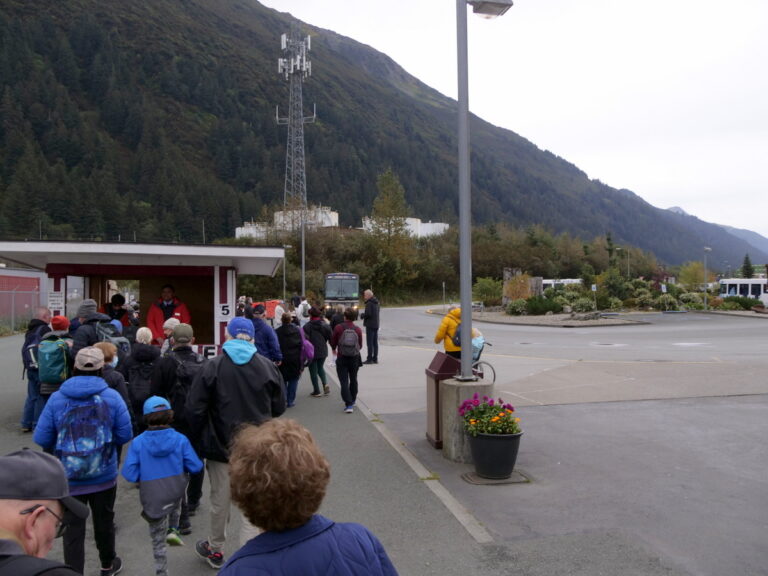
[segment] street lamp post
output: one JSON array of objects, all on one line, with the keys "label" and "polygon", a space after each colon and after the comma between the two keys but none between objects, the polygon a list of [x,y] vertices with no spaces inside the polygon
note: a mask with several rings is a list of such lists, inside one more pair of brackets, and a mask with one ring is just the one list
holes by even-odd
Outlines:
[{"label": "street lamp post", "polygon": [[707,300],[708,292],[708,286],[707,263],[707,253],[712,251],[710,247],[705,246],[704,249],[703,268],[704,266],[704,310],[708,310],[708,304]]},{"label": "street lamp post", "polygon": [[503,15],[513,4],[512,0],[483,1],[479,0],[456,0],[457,24],[458,118],[459,237],[460,283],[460,304],[462,312],[462,319],[460,327],[461,351],[461,372],[457,379],[466,381],[475,380],[472,371],[472,304],[471,294],[472,286],[471,221],[470,153],[469,145],[468,65],[467,32],[467,5],[471,5],[475,13],[491,18]]},{"label": "street lamp post", "polygon": [[292,248],[292,245],[285,245],[284,243],[283,247],[284,251],[283,264],[283,302],[286,298],[286,263],[287,259],[285,254],[285,250]]}]

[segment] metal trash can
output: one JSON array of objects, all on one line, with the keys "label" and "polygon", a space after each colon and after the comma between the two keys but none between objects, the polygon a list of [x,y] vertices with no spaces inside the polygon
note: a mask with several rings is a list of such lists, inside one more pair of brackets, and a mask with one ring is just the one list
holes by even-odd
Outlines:
[{"label": "metal trash can", "polygon": [[442,449],[441,411],[440,392],[440,381],[455,377],[460,372],[461,364],[459,360],[442,352],[438,351],[425,371],[426,377],[427,401],[427,431],[426,436],[431,445],[437,449]]}]

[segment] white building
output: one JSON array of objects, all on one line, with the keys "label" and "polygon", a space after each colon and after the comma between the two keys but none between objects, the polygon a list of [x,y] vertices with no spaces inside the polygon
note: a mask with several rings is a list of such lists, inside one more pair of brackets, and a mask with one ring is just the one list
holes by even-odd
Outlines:
[{"label": "white building", "polygon": [[[303,212],[299,210],[289,210],[287,211],[275,211],[272,226],[265,222],[245,222],[243,226],[235,228],[235,238],[248,238],[265,239],[270,231],[287,231],[299,229]],[[317,206],[309,208],[304,212],[306,228],[338,227],[339,212],[332,211],[329,207]]]},{"label": "white building", "polygon": [[[439,235],[444,233],[449,228],[449,224],[445,223],[422,222],[421,219],[409,217],[405,219],[406,229],[409,235],[420,238]],[[369,233],[373,228],[372,221],[370,217],[364,217],[362,223],[362,229]]]}]

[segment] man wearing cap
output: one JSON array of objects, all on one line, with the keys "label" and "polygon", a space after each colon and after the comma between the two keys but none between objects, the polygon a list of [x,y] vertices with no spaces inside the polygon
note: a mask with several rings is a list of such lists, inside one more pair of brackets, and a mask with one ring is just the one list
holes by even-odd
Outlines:
[{"label": "man wearing cap", "polygon": [[168,319],[163,323],[162,328],[164,338],[161,345],[160,353],[163,357],[172,347],[172,339],[174,330],[181,322],[176,318],[173,317]]},{"label": "man wearing cap", "polygon": [[[173,428],[191,440],[192,432],[187,419],[185,404],[193,378],[208,360],[193,350],[194,336],[192,325],[181,323],[173,330],[173,349],[156,364],[152,378],[151,391],[153,395],[169,399],[174,413]],[[183,535],[191,532],[191,525],[189,517],[195,514],[202,496],[204,470],[202,467],[199,472],[190,475],[185,498],[182,502],[179,530]]]},{"label": "man wearing cap", "polygon": [[[94,535],[101,563],[101,576],[111,576],[122,570],[122,562],[115,552],[114,509],[117,480],[117,448],[132,439],[131,419],[126,404],[118,392],[110,388],[101,376],[105,357],[99,348],[86,347],[78,352],[75,358],[73,376],[64,382],[58,391],[52,394],[42,414],[34,433],[35,442],[62,460],[68,479],[71,496],[91,507]],[[69,524],[63,543],[65,562],[83,574],[85,565],[85,520],[81,518],[65,518]],[[87,430],[88,437],[81,436]]]},{"label": "man wearing cap", "polygon": [[65,565],[45,558],[52,546],[54,539],[66,532],[65,511],[68,516],[85,520],[89,512],[87,507],[70,495],[65,472],[60,462],[52,456],[28,449],[24,449],[0,457],[0,574],[12,574],[16,576],[30,576],[41,573],[51,576],[73,576],[80,573]]},{"label": "man wearing cap", "polygon": [[[259,424],[283,413],[286,408],[285,388],[282,376],[273,362],[258,354],[253,343],[254,325],[248,318],[236,317],[229,321],[227,329],[227,340],[222,347],[222,354],[208,361],[194,379],[186,404],[187,416],[193,436],[193,442],[207,459],[206,466],[210,483],[210,530],[208,539],[197,542],[196,553],[207,561],[212,568],[220,569],[224,562],[223,553],[230,510],[229,467],[229,447],[234,433],[242,423]],[[242,545],[256,533],[252,526],[243,518]]]},{"label": "man wearing cap", "polygon": [[97,342],[102,341],[97,333],[96,324],[100,322],[109,322],[110,318],[108,315],[98,312],[96,300],[90,299],[85,299],[78,308],[77,314],[80,324],[73,334],[73,344],[71,351],[73,358],[83,348],[91,346]]},{"label": "man wearing cap", "polygon": [[275,330],[265,321],[265,314],[266,310],[264,304],[257,304],[253,309],[253,316],[252,321],[254,328],[254,334],[253,343],[258,353],[279,365],[282,360],[282,353]]},{"label": "man wearing cap", "polygon": [[175,297],[175,288],[169,284],[162,286],[160,298],[151,305],[147,314],[147,325],[152,331],[154,340],[156,344],[161,345],[164,339],[163,330],[163,323],[170,318],[174,318],[181,323],[191,324],[191,316],[185,303]]}]

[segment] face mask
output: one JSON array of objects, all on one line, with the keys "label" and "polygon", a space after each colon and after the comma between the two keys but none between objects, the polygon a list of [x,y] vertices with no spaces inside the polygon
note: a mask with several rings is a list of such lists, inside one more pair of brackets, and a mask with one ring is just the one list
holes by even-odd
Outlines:
[{"label": "face mask", "polygon": [[113,368],[117,366],[118,364],[119,359],[116,355],[111,362],[110,364]]}]

